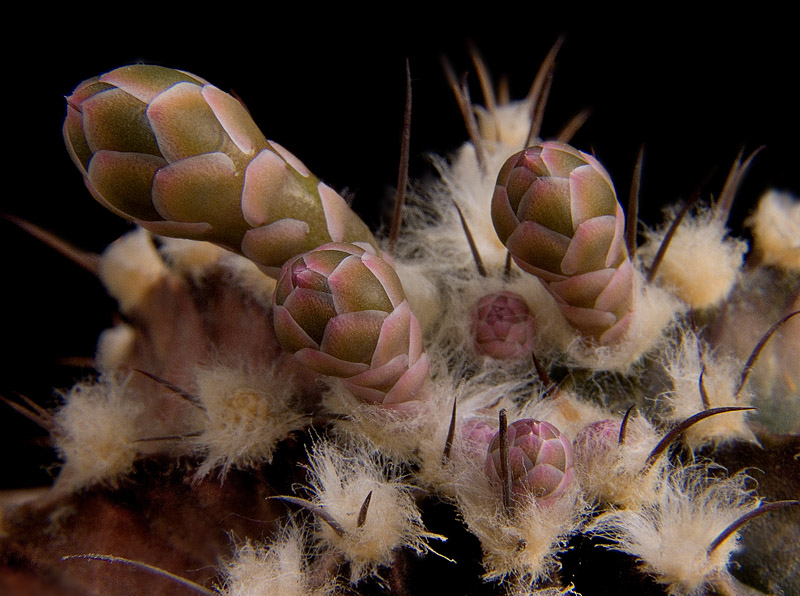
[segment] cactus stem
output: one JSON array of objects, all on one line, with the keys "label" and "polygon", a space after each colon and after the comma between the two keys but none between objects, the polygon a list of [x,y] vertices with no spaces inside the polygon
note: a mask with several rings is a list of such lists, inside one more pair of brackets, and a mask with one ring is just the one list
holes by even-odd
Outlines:
[{"label": "cactus stem", "polygon": [[732,534],[745,524],[756,517],[769,512],[795,505],[800,505],[800,501],[796,500],[785,500],[764,504],[752,511],[742,516],[732,523],[711,542],[706,552],[709,556]]},{"label": "cactus stem", "polygon": [[800,311],[793,311],[783,317],[777,322],[766,332],[755,346],[743,368],[740,381],[734,397],[738,398],[746,383],[756,360],[767,342],[780,327],[789,320],[800,313]]},{"label": "cactus stem", "polygon": [[454,396],[451,417],[443,453],[443,458],[445,461],[449,460],[452,449],[456,426],[457,398]]},{"label": "cactus stem", "polygon": [[740,151],[731,168],[724,184],[715,208],[715,219],[727,222],[736,193],[738,190],[745,174],[749,168],[753,160],[764,148],[763,145],[755,149],[742,163],[743,147]]},{"label": "cactus stem", "polygon": [[482,172],[486,171],[486,158],[485,151],[474,112],[465,80],[458,82],[452,66],[446,58],[442,56],[441,60],[448,82],[454,94],[467,130],[469,138],[475,149],[477,162]]},{"label": "cactus stem", "polygon": [[644,145],[641,145],[638,153],[633,172],[626,216],[626,224],[625,237],[629,256],[632,261],[635,257],[637,242],[638,208],[640,199],[641,177],[643,163]]},{"label": "cactus stem", "polygon": [[127,565],[171,580],[184,586],[194,591],[207,596],[220,596],[218,591],[208,589],[201,585],[163,569],[146,563],[125,558],[111,555],[89,553],[80,555],[70,555],[62,557],[61,561],[78,560],[83,560],[102,561],[111,563]]},{"label": "cactus stem", "polygon": [[502,497],[503,507],[507,515],[512,512],[513,505],[511,496],[512,492],[511,485],[512,481],[510,472],[509,461],[508,427],[506,409],[501,409],[499,413],[499,429],[500,451],[500,458],[502,489]]},{"label": "cactus stem", "polygon": [[468,244],[479,273],[482,277],[487,277],[487,272],[480,256],[479,252],[465,218],[461,209],[454,198],[452,201],[458,213],[466,238]]},{"label": "cactus stem", "polygon": [[635,409],[635,405],[631,405],[626,411],[624,415],[621,423],[620,428],[618,439],[618,444],[620,445],[624,444],[626,437],[627,429],[631,413]]},{"label": "cactus stem", "polygon": [[365,498],[359,511],[357,522],[357,527],[362,527],[365,523],[369,507],[370,502],[372,497],[373,491],[370,491]]},{"label": "cactus stem", "polygon": [[55,235],[32,223],[12,215],[6,214],[1,214],[1,216],[44,244],[55,250],[63,256],[92,274],[98,277],[99,271],[100,255],[91,252],[79,249]]},{"label": "cactus stem", "polygon": [[727,412],[751,410],[757,410],[753,407],[735,406],[727,406],[708,409],[695,414],[684,420],[671,429],[659,442],[653,449],[646,460],[640,474],[646,473],[652,466],[658,458],[682,433],[695,424],[711,416]]},{"label": "cactus stem", "polygon": [[267,499],[274,499],[283,501],[300,507],[305,509],[318,517],[323,521],[340,537],[344,536],[345,531],[341,525],[334,519],[332,515],[319,506],[305,499],[286,495],[267,496]]},{"label": "cactus stem", "polygon": [[408,58],[405,63],[406,79],[406,96],[403,123],[403,131],[402,135],[396,194],[394,205],[394,210],[389,239],[389,252],[393,253],[402,223],[402,215],[405,199],[409,168],[412,100],[412,90],[410,68]]}]

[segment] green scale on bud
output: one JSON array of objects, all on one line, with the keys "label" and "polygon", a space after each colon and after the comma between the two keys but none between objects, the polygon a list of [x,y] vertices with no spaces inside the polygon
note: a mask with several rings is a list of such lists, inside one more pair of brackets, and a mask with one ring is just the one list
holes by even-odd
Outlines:
[{"label": "green scale on bud", "polygon": [[80,84],[67,100],[68,108],[63,131],[67,148],[93,196],[108,209],[160,235],[211,241],[249,258],[274,277],[287,259],[328,242],[365,242],[377,248],[377,243],[364,223],[335,191],[318,180],[299,159],[275,142],[266,139],[242,104],[236,99],[193,74],[153,65],[135,65],[120,68]]},{"label": "green scale on bud", "polygon": [[405,404],[420,399],[429,370],[429,359],[423,348],[420,326],[408,304],[400,281],[393,268],[367,245],[329,243],[289,261],[284,266],[278,279],[274,297],[274,326],[277,337],[282,346],[308,368],[321,374],[342,378],[346,387],[358,398],[367,403],[402,409]]},{"label": "green scale on bud", "polygon": [[619,340],[628,328],[632,314],[634,298],[633,278],[634,272],[624,241],[625,219],[610,177],[601,164],[593,157],[561,142],[548,141],[537,144],[511,156],[500,171],[492,201],[492,218],[496,232],[520,268],[538,277],[556,299],[565,318],[583,335],[606,345]]}]

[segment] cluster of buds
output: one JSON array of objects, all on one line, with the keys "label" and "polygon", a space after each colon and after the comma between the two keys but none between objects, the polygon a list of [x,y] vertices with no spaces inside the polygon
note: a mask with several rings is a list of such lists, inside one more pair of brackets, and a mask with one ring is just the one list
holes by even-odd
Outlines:
[{"label": "cluster of buds", "polygon": [[595,158],[561,142],[548,141],[537,144],[511,156],[500,171],[492,201],[492,219],[499,238],[506,246],[517,265],[542,280],[557,302],[565,318],[582,334],[608,345],[619,340],[629,325],[633,307],[633,268],[624,243],[624,215],[608,173]]},{"label": "cluster of buds", "polygon": [[278,280],[274,297],[274,324],[277,337],[283,347],[309,368],[321,374],[343,378],[345,385],[364,402],[396,407],[416,399],[428,376],[429,360],[423,349],[420,327],[406,300],[400,280],[392,267],[369,249],[350,244],[330,243],[295,258],[284,265]]},{"label": "cluster of buds", "polygon": [[213,242],[249,258],[270,275],[281,274],[274,300],[275,329],[283,347],[313,371],[345,379],[346,386],[367,403],[394,405],[415,399],[428,375],[429,363],[422,346],[419,324],[409,308],[400,282],[391,266],[380,258],[374,236],[337,193],[314,177],[301,161],[278,144],[265,138],[240,101],[193,74],[158,66],[136,65],[120,68],[80,84],[68,99],[68,109],[63,131],[67,148],[93,196],[108,209],[158,234]]},{"label": "cluster of buds", "polygon": [[534,319],[527,304],[520,295],[507,291],[486,295],[478,301],[471,314],[471,335],[475,352],[498,359],[520,359],[529,356],[533,349],[536,327]]},{"label": "cluster of buds", "polygon": [[299,159],[278,144],[266,139],[240,101],[193,74],[153,65],[133,65],[117,69],[79,85],[68,99],[68,109],[63,131],[69,154],[82,173],[92,195],[109,210],[161,235],[210,241],[248,257],[273,276],[287,259],[328,242],[364,242],[377,246],[368,228],[337,193],[314,176]]}]

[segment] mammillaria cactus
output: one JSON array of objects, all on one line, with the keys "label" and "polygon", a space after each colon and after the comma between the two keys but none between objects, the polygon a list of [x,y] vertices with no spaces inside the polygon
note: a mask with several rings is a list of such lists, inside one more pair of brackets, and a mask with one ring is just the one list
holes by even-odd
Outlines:
[{"label": "mammillaria cactus", "polygon": [[63,131],[67,147],[94,197],[106,207],[158,234],[211,241],[247,256],[273,275],[289,257],[331,241],[376,243],[365,224],[349,208],[342,197],[310,173],[303,163],[279,144],[266,139],[240,101],[198,77],[181,71],[152,65],[125,66],[80,84],[67,99],[68,109]]},{"label": "mammillaria cactus", "polygon": [[563,143],[548,141],[532,146],[510,157],[499,173],[492,203],[492,218],[500,240],[506,245],[514,260],[522,269],[540,278],[556,298],[565,317],[584,335],[599,339],[601,343],[613,343],[625,332],[633,305],[633,269],[624,244],[625,219],[609,175],[596,159]]},{"label": "mammillaria cactus", "polygon": [[[611,161],[622,142],[571,130],[522,152],[524,138],[542,137],[556,117],[551,109],[540,128],[555,56],[551,50],[525,102],[510,102],[502,84],[496,97],[480,57],[474,56],[486,105],[476,124],[466,78],[457,92],[472,138],[451,156],[433,158],[440,177],[411,184],[390,259],[380,248],[357,218],[293,156],[261,135],[238,101],[185,72],[146,66],[125,67],[83,85],[70,99],[66,135],[71,154],[99,202],[141,225],[101,257],[76,250],[24,221],[18,223],[96,272],[121,311],[97,348],[96,378],[85,378],[51,405],[38,393],[14,398],[13,386],[0,397],[46,430],[62,464],[55,482],[16,504],[0,491],[0,590],[4,595],[196,592],[222,596],[350,594],[392,596],[458,593],[480,596],[547,596],[603,593],[671,596],[800,591],[794,571],[800,522],[798,494],[796,367],[798,281],[791,236],[769,234],[775,222],[796,223],[796,199],[766,202],[753,228],[760,257],[732,267],[730,300],[690,316],[689,305],[670,295],[659,273],[629,231],[623,248],[620,210],[609,177],[591,157],[563,143],[602,151],[618,185],[628,167]],[[382,152],[321,128],[317,115],[335,124],[348,120],[334,104],[351,91],[319,83],[316,63],[304,65],[304,85],[293,87],[314,102],[302,118],[272,118],[305,141],[304,156],[321,149],[320,171],[330,178],[345,160],[367,171]],[[679,391],[693,405],[688,420],[727,415],[761,443],[746,442],[728,424],[691,426],[671,405]],[[271,100],[291,96],[275,59],[258,71]],[[504,189],[507,205],[494,208],[498,232],[518,265],[503,270],[506,248],[495,235],[490,202],[495,188]],[[470,334],[473,313],[492,329],[473,332],[492,357],[476,357]],[[731,405],[719,413],[715,390],[728,372]],[[233,179],[196,165],[232,162]],[[359,200],[378,198],[353,174]],[[755,515],[789,506],[755,523],[741,526]],[[239,87],[250,102],[259,99],[252,88]],[[758,484],[746,482],[742,470],[750,470]],[[526,35],[526,62],[535,38]],[[679,169],[690,164],[688,143]]]},{"label": "mammillaria cactus", "polygon": [[330,243],[295,258],[284,265],[278,280],[274,297],[274,320],[276,334],[283,347],[309,368],[321,374],[343,378],[346,386],[363,401],[396,407],[420,397],[421,388],[428,376],[429,360],[423,349],[420,327],[406,300],[401,283],[391,266],[372,251],[355,245]]}]

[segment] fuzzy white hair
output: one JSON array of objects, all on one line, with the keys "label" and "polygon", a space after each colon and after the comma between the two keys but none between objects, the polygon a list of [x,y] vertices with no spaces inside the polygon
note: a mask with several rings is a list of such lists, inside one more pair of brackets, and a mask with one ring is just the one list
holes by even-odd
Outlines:
[{"label": "fuzzy white hair", "polygon": [[134,461],[141,451],[136,441],[141,438],[137,420],[143,412],[143,404],[132,396],[127,389],[127,378],[108,374],[102,376],[99,380],[79,383],[63,396],[65,403],[53,415],[58,429],[53,434],[56,449],[64,462],[63,467],[56,482],[57,486],[70,490],[74,490],[101,483],[113,486],[125,475],[131,471]]},{"label": "fuzzy white hair", "polygon": [[[362,442],[345,447],[326,441],[315,444],[310,453],[309,487],[314,503],[334,519],[340,528],[339,533],[323,520],[317,523],[317,536],[321,546],[340,554],[350,565],[350,583],[356,583],[366,577],[377,574],[378,567],[392,564],[394,554],[398,549],[409,548],[417,552],[428,552],[427,539],[443,537],[426,532],[418,509],[409,492],[410,487],[401,480],[398,469],[371,445]],[[362,518],[363,506],[369,494],[366,516]]]},{"label": "fuzzy white hair", "polygon": [[279,442],[308,424],[309,418],[297,410],[296,389],[289,375],[275,365],[265,371],[241,364],[236,366],[215,363],[196,368],[196,398],[205,415],[204,422],[199,432],[188,440],[191,449],[204,457],[203,461],[196,473],[198,478],[206,475],[213,469],[219,468],[223,478],[231,467],[244,468],[271,462],[273,453]]},{"label": "fuzzy white hair", "polygon": [[698,465],[692,467],[675,469],[663,479],[658,490],[658,497],[655,502],[642,508],[611,511],[601,514],[591,527],[590,531],[611,541],[608,548],[625,552],[642,561],[643,570],[665,585],[670,596],[699,596],[709,587],[725,580],[728,574],[727,565],[738,544],[738,534],[734,533],[715,548],[711,548],[718,536],[735,521],[758,508],[760,501],[746,487],[747,477],[742,474],[723,479],[716,479],[710,476],[707,466]]},{"label": "fuzzy white hair", "polygon": [[326,596],[335,593],[335,582],[330,576],[321,582],[315,582],[309,569],[306,548],[306,537],[303,531],[293,524],[289,524],[269,544],[255,544],[248,541],[237,547],[235,554],[230,560],[225,562],[222,570],[224,578],[221,593],[225,596]]}]

